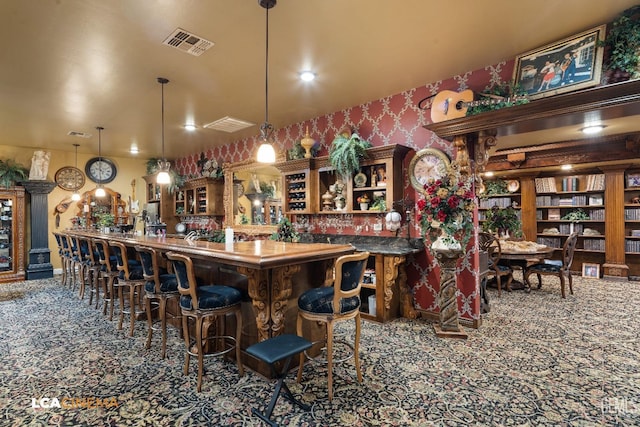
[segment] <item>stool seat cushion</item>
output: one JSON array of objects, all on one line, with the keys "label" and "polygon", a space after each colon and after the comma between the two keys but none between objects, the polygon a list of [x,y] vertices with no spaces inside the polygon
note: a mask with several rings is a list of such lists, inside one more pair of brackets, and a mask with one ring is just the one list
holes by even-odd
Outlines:
[{"label": "stool seat cushion", "polygon": [[[129,279],[127,280],[140,280],[144,279],[142,268],[143,267],[140,266],[136,267],[129,267]],[[124,280],[124,271],[120,271],[119,278]]]},{"label": "stool seat cushion", "polygon": [[278,361],[306,350],[312,346],[311,342],[299,336],[291,334],[283,334],[252,345],[247,348],[246,352],[267,363],[272,364]]},{"label": "stool seat cushion", "polygon": [[[321,287],[312,289],[305,292],[298,298],[298,308],[304,311],[314,313],[334,313],[333,304],[334,289],[331,285],[330,287]],[[341,300],[341,306],[338,311],[342,314],[347,313],[359,308],[361,303],[359,296],[352,297]]]},{"label": "stool seat cushion", "polygon": [[[239,290],[228,286],[216,285],[209,285],[205,286],[200,286],[197,288],[198,302],[198,309],[217,309],[237,304],[241,302],[241,294]],[[190,295],[181,295],[180,302],[181,309],[192,310],[193,306]]]},{"label": "stool seat cushion", "polygon": [[538,264],[536,264],[528,267],[527,270],[533,273],[538,273],[536,272],[545,273],[555,273],[555,274],[559,273],[562,267],[562,265],[542,263]]},{"label": "stool seat cushion", "polygon": [[[178,285],[176,277],[174,274],[160,274],[159,278],[160,282],[160,292],[178,292]],[[147,281],[145,284],[145,290],[148,292],[155,293],[155,281]]]}]

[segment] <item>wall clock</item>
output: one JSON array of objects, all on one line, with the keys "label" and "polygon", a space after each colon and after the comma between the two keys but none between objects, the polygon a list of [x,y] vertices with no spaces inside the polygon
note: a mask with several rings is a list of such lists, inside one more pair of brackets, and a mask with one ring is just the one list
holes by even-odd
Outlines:
[{"label": "wall clock", "polygon": [[83,187],[85,183],[85,177],[82,171],[76,167],[70,166],[66,166],[59,169],[55,174],[54,180],[60,188],[70,191],[76,191]]},{"label": "wall clock", "polygon": [[446,154],[438,149],[430,148],[426,148],[417,152],[411,161],[409,167],[409,175],[411,184],[419,193],[424,193],[424,185],[431,180],[436,180],[445,176],[450,165],[450,161]]},{"label": "wall clock", "polygon": [[88,178],[99,184],[109,183],[115,179],[117,173],[117,169],[114,163],[110,159],[95,157],[88,161],[85,166],[85,172]]}]

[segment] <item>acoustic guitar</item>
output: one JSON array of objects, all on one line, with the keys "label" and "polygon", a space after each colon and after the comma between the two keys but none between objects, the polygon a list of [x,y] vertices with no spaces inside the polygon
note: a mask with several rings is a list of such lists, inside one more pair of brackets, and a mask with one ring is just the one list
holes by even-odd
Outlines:
[{"label": "acoustic guitar", "polygon": [[486,105],[497,104],[503,102],[514,102],[521,99],[525,99],[527,96],[515,96],[507,98],[493,95],[485,95],[491,97],[488,99],[473,101],[474,95],[473,91],[468,89],[460,92],[446,90],[440,92],[435,96],[431,106],[431,119],[433,123],[437,123],[447,120],[463,117],[466,115],[468,108],[480,105]]}]

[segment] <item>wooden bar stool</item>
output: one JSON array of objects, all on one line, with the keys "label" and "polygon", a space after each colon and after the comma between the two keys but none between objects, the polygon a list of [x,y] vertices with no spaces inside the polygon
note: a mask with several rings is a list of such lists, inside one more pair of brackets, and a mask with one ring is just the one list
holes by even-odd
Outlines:
[{"label": "wooden bar stool", "polygon": [[[311,342],[299,336],[291,334],[284,334],[249,346],[246,350],[247,353],[268,364],[274,377],[277,378],[276,384],[271,400],[264,414],[255,408],[252,408],[252,414],[257,416],[270,425],[274,427],[279,425],[271,419],[274,408],[281,393],[285,399],[298,406],[308,412],[311,408],[294,397],[290,390],[284,381],[286,377],[293,356],[303,352],[312,346]],[[283,368],[279,373],[276,368],[276,363],[284,359]]]},{"label": "wooden bar stool", "polygon": [[[336,322],[355,319],[355,336],[353,346],[348,343],[344,343],[353,350],[353,355],[358,381],[362,383],[362,376],[360,368],[359,351],[360,328],[361,324],[360,317],[360,291],[369,253],[368,251],[349,255],[344,255],[336,259],[333,286],[314,288],[303,293],[298,300],[297,334],[303,337],[303,319],[324,324],[326,328],[326,335],[328,374],[328,397],[331,402],[333,395],[333,357],[334,333],[333,329]],[[303,351],[300,355],[300,361],[298,373],[298,382],[301,381],[305,355]]]},{"label": "wooden bar stool", "polygon": [[[118,290],[118,295],[120,303],[120,309],[118,329],[123,329],[124,314],[129,314],[130,320],[129,336],[134,336],[135,321],[137,316],[145,313],[142,304],[142,290],[146,281],[143,276],[142,268],[140,264],[137,260],[130,259],[127,252],[127,248],[124,243],[112,241],[110,245],[117,259],[117,268],[119,272],[118,279],[116,286]],[[128,290],[128,307],[125,305],[124,290]]]},{"label": "wooden bar stool", "polygon": [[[205,341],[212,341],[218,345],[214,347],[216,351],[205,356],[220,356],[235,350],[237,366],[241,377],[244,373],[241,357],[240,345],[242,328],[241,295],[239,290],[228,286],[214,285],[198,286],[192,261],[188,256],[168,251],[167,257],[172,263],[178,283],[183,330],[186,349],[185,357],[184,374],[188,375],[190,356],[197,356],[198,362],[197,391],[200,393],[203,373],[204,345]],[[234,313],[236,320],[236,329],[235,336],[224,335],[224,319],[226,314]],[[193,319],[195,326],[195,332],[194,343],[192,344],[189,332],[189,319]],[[208,337],[208,330],[211,325],[216,325],[216,334]]]},{"label": "wooden bar stool", "polygon": [[99,257],[99,261],[101,265],[100,276],[103,286],[103,315],[107,315],[107,308],[109,311],[109,321],[113,319],[115,301],[116,297],[115,288],[115,284],[118,280],[119,272],[117,269],[117,262],[116,257],[111,255],[109,244],[106,240],[97,238],[93,240]]},{"label": "wooden bar stool", "polygon": [[[169,274],[166,269],[161,268],[159,261],[160,254],[155,249],[147,247],[137,246],[135,248],[140,258],[145,281],[145,304],[148,328],[148,332],[146,344],[146,348],[149,349],[151,345],[153,330],[153,323],[152,302],[156,302],[160,317],[162,336],[162,358],[166,358],[167,328],[166,321],[167,313],[166,309],[167,305],[167,301],[172,300],[179,301],[180,295],[175,274]],[[174,316],[174,318],[181,318],[181,316]]]}]

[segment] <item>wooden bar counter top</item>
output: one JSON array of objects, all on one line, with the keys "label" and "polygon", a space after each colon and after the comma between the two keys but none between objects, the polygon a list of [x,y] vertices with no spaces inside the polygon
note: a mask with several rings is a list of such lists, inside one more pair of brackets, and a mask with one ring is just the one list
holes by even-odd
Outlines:
[{"label": "wooden bar counter top", "polygon": [[[179,238],[147,236],[113,233],[106,234],[79,230],[67,230],[66,233],[123,242],[128,247],[132,248],[136,245],[151,247],[165,253],[171,251],[185,254],[192,258],[197,272],[209,277],[219,277],[218,272],[232,269],[240,277],[246,277],[245,284],[250,301],[243,305],[243,349],[254,343],[285,333],[295,333],[295,319],[297,315],[297,299],[300,294],[310,288],[322,285],[330,276],[334,261],[340,256],[354,252],[355,248],[349,244],[307,243],[293,243],[261,240],[234,242],[232,250],[224,244],[205,241],[192,241]],[[217,284],[234,285],[223,280]],[[261,367],[256,366],[257,370],[262,371]]]}]

